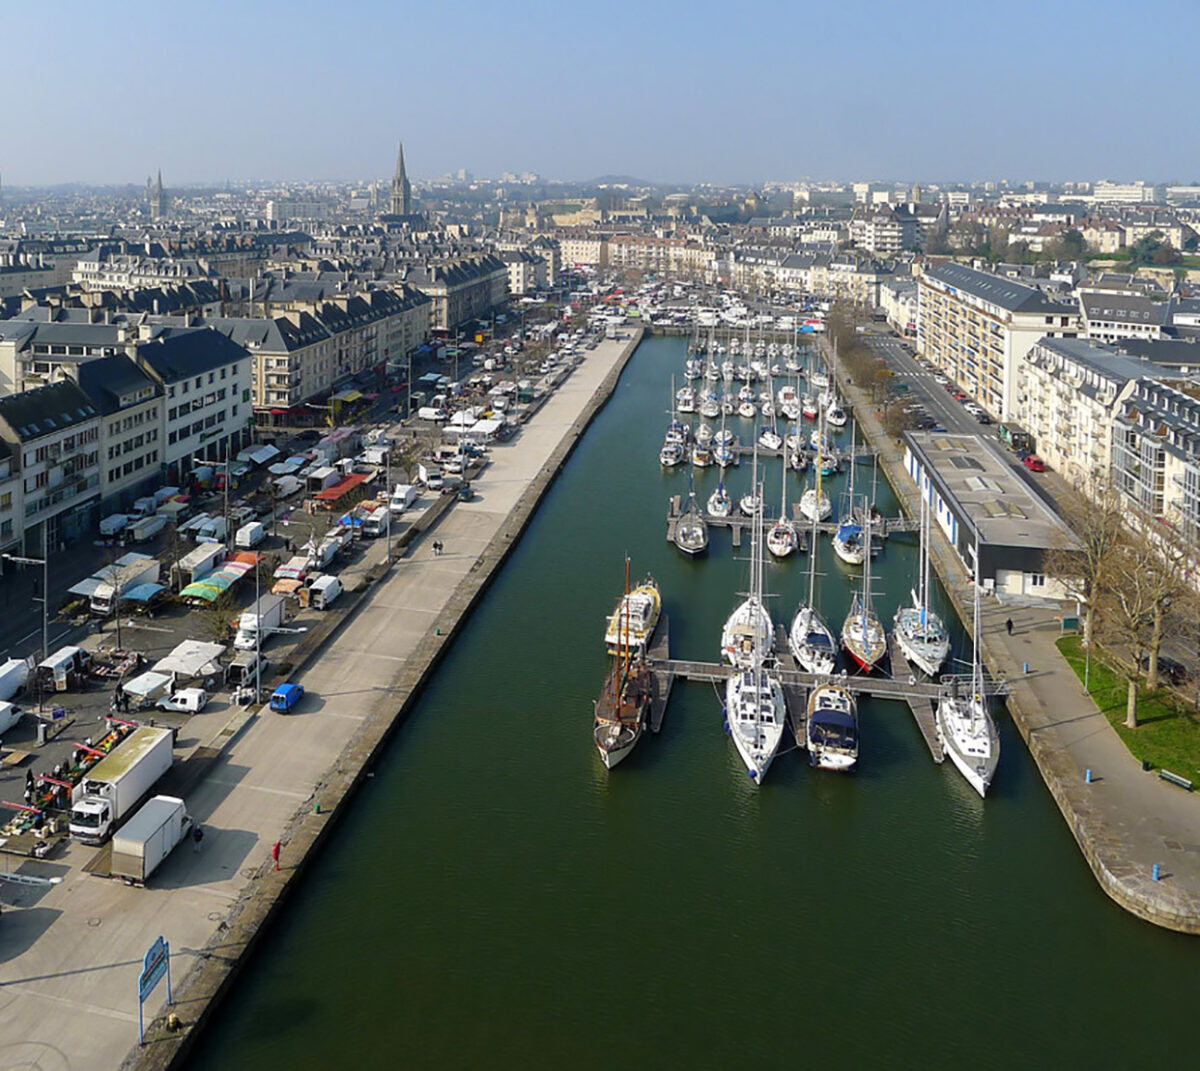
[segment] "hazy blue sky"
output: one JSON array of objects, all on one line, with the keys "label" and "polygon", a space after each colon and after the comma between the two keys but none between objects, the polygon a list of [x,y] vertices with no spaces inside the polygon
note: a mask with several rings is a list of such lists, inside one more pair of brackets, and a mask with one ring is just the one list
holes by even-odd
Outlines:
[{"label": "hazy blue sky", "polygon": [[878,178],[1200,179],[1195,140],[1200,78],[1193,51],[1200,23],[1200,0],[994,0],[937,0],[722,3],[682,0],[613,4],[534,0],[433,3],[374,0],[209,0],[200,4],[3,0],[0,19],[5,47],[0,73],[6,119],[0,167],[5,184],[143,181],[159,165],[167,185],[242,179],[323,179],[386,176],[392,169],[397,138],[403,136],[411,175],[428,178],[464,166],[482,177],[521,169],[570,180],[620,172],[660,181],[744,182],[805,177]]}]

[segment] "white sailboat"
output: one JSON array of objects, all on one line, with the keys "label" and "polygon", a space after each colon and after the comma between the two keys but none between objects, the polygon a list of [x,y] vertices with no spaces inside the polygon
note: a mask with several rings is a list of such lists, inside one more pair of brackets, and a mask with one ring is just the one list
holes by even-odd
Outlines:
[{"label": "white sailboat", "polygon": [[816,674],[829,675],[835,671],[837,656],[833,634],[823,620],[816,606],[815,589],[816,566],[818,553],[817,526],[813,520],[810,546],[809,589],[807,602],[799,606],[791,624],[789,632],[789,647],[793,655],[805,671]]},{"label": "white sailboat", "polygon": [[781,467],[781,503],[779,516],[768,532],[766,538],[767,549],[775,558],[786,558],[797,550],[799,540],[794,526],[787,516],[787,505],[786,496],[788,467],[785,462]]},{"label": "white sailboat", "polygon": [[678,549],[691,557],[701,554],[707,549],[709,538],[708,527],[696,503],[694,488],[689,486],[689,504],[676,522],[674,540]]},{"label": "white sailboat", "polygon": [[714,518],[727,518],[731,512],[732,504],[729,494],[723,483],[719,482],[716,488],[709,498],[707,504],[707,513]]},{"label": "white sailboat", "polygon": [[[868,552],[864,557],[864,578],[862,594],[855,593],[842,630],[842,643],[847,652],[862,671],[869,673],[878,667],[886,653],[886,633],[878,616],[873,607],[870,584],[871,572],[871,557]],[[864,519],[864,541],[869,548],[870,542],[870,513]]]},{"label": "white sailboat", "polygon": [[1000,743],[984,690],[983,673],[980,651],[980,621],[979,548],[976,540],[973,627],[972,675],[969,695],[963,696],[956,688],[939,700],[935,716],[937,732],[945,752],[969,783],[982,797],[986,796],[999,761]]},{"label": "white sailboat", "polygon": [[[755,510],[751,526],[751,590],[743,602],[738,605],[728,618],[722,630],[721,647],[723,660],[739,669],[750,669],[759,666],[774,653],[774,633],[772,621],[763,601],[761,582],[761,551],[762,525],[761,510]],[[757,496],[761,503],[761,490]]]},{"label": "white sailboat", "polygon": [[815,476],[814,485],[803,492],[799,506],[802,515],[813,523],[827,519],[832,512],[832,503],[828,495],[822,488],[823,467],[821,450],[824,444],[824,434],[818,435],[816,462],[814,466]]},{"label": "white sailboat", "polygon": [[751,778],[759,785],[776,753],[784,731],[786,712],[782,687],[776,675],[766,668],[766,662],[773,653],[773,628],[763,600],[761,528],[762,516],[756,512],[752,534],[751,569],[751,591],[749,596],[727,621],[722,637],[723,654],[739,669],[726,681],[725,714],[729,732]]},{"label": "white sailboat", "polygon": [[950,647],[950,635],[940,616],[929,607],[929,560],[930,516],[927,496],[922,493],[920,520],[920,548],[917,591],[912,592],[912,605],[898,607],[894,619],[894,630],[898,645],[907,661],[929,677],[936,676],[949,655]]},{"label": "white sailboat", "polygon": [[[838,526],[832,538],[832,545],[838,557],[847,564],[856,566],[862,564],[869,547],[864,537],[863,529],[856,510],[856,500],[854,494],[854,476],[857,467],[852,457],[849,467],[848,488],[842,499],[843,506]],[[863,514],[867,510],[864,501]]]}]

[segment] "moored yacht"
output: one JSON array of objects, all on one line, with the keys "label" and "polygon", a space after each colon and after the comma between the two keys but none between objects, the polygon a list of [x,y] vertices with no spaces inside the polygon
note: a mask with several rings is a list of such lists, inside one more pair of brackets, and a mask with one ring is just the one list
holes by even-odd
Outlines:
[{"label": "moored yacht", "polygon": [[920,516],[920,554],[918,560],[918,588],[912,594],[912,605],[898,607],[894,619],[894,632],[899,648],[908,662],[929,677],[935,677],[948,657],[950,649],[950,635],[940,616],[929,607],[929,504],[926,496],[922,496]]},{"label": "moored yacht", "polygon": [[725,711],[729,732],[751,778],[760,785],[776,753],[783,734],[786,712],[782,687],[777,678],[760,663],[731,674],[726,685]]},{"label": "moored yacht", "polygon": [[653,693],[653,678],[649,667],[625,640],[631,634],[628,617],[631,608],[629,602],[629,564],[626,558],[625,595],[618,610],[627,616],[616,632],[617,645],[614,658],[601,695],[594,705],[593,741],[606,768],[611,769],[628,756],[641,737]]},{"label": "moored yacht", "polygon": [[708,528],[696,504],[694,490],[689,493],[689,505],[676,521],[674,536],[675,545],[684,553],[690,556],[699,555],[707,549],[709,539]]},{"label": "moored yacht", "polygon": [[660,591],[652,576],[648,576],[623,596],[613,613],[607,619],[605,634],[605,643],[608,655],[618,655],[623,645],[633,653],[642,654],[659,620],[662,604]]},{"label": "moored yacht", "polygon": [[854,697],[846,688],[833,684],[823,684],[813,689],[808,702],[805,734],[810,764],[815,767],[842,772],[852,771],[857,763],[859,745],[856,703]]},{"label": "moored yacht", "polygon": [[729,517],[732,507],[732,503],[728,492],[723,483],[720,482],[709,498],[707,504],[707,511],[710,517],[721,519]]}]

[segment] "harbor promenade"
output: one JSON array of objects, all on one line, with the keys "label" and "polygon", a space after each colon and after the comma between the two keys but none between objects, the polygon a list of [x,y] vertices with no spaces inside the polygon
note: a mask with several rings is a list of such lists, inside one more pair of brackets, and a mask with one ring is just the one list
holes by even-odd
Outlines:
[{"label": "harbor promenade", "polygon": [[[473,502],[454,502],[429,529],[446,549],[437,556],[424,532],[410,542],[388,571],[383,540],[375,540],[364,560],[342,574],[349,590],[364,589],[335,631],[310,647],[309,661],[291,674],[308,692],[294,714],[246,713],[216,720],[190,733],[204,744],[176,766],[204,770],[187,793],[188,807],[206,833],[199,853],[184,845],[165,862],[148,889],[132,889],[81,872],[88,850],[72,845],[66,861],[26,863],[23,870],[63,882],[30,892],[0,920],[0,1071],[12,1068],[173,1067],[253,947],[264,925],[365,774],[459,625],[506,555],[595,412],[603,405],[640,336],[638,331],[624,339],[606,341],[586,356],[509,443],[494,445]],[[177,1030],[166,1029],[165,986],[146,1005],[147,1045],[137,1047],[137,980],[145,952],[161,934],[170,943]],[[279,841],[281,869],[275,872],[270,849]]]},{"label": "harbor promenade", "polygon": [[[1061,634],[1060,611],[1056,606],[1015,605],[995,597],[984,600],[981,616],[982,650],[990,672],[1009,681],[1008,709],[1089,866],[1105,892],[1122,907],[1148,922],[1184,933],[1200,934],[1200,798],[1141,769],[1054,643]],[[907,512],[914,517],[920,509],[915,485],[904,470],[901,446],[887,436],[866,393],[850,385],[843,369],[837,371],[843,395],[853,404],[862,434],[877,448],[880,464]],[[963,564],[935,525],[930,557],[969,632],[972,619],[973,588]],[[1014,621],[1013,635],[1006,634],[1005,621]],[[1002,758],[997,783],[1005,776]],[[1153,880],[1157,863],[1160,881]]]}]

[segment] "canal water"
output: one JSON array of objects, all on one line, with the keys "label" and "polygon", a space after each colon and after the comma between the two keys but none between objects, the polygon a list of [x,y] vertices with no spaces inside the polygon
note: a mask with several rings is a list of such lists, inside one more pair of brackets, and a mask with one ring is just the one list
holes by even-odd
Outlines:
[{"label": "canal water", "polygon": [[[727,531],[714,531],[707,558],[688,562],[665,540],[667,496],[688,491],[687,471],[662,472],[658,459],[672,376],[681,377],[683,340],[646,340],[382,761],[240,980],[192,1062],[196,1069],[435,1067],[472,1068],[787,1067],[827,1060],[846,1065],[1001,1068],[1096,1061],[1107,1067],[1190,1050],[1196,942],[1135,921],[1100,892],[1007,716],[999,714],[1003,753],[992,795],[981,802],[949,763],[935,767],[905,706],[863,701],[860,770],[850,777],[810,770],[801,751],[781,753],[757,789],[722,730],[721,701],[711,685],[677,684],[662,734],[647,737],[618,769],[606,774],[591,743],[591,709],[605,672],[602,625],[621,589],[626,552],[636,577],[651,571],[663,587],[675,656],[717,660],[719,627],[747,585],[747,547],[735,555]],[[887,624],[915,577],[916,538],[894,535],[876,562],[876,604]],[[766,568],[775,621],[788,621],[808,586],[806,557]],[[851,576],[822,541],[822,608],[837,630],[849,604]],[[764,465],[767,505],[779,508],[780,461]],[[737,493],[751,484],[748,460],[727,481]],[[720,476],[713,467],[696,481],[702,503]],[[896,505],[881,475],[875,499],[886,513]],[[871,464],[860,462],[856,486],[870,493]],[[789,473],[790,499],[804,484]]]}]

